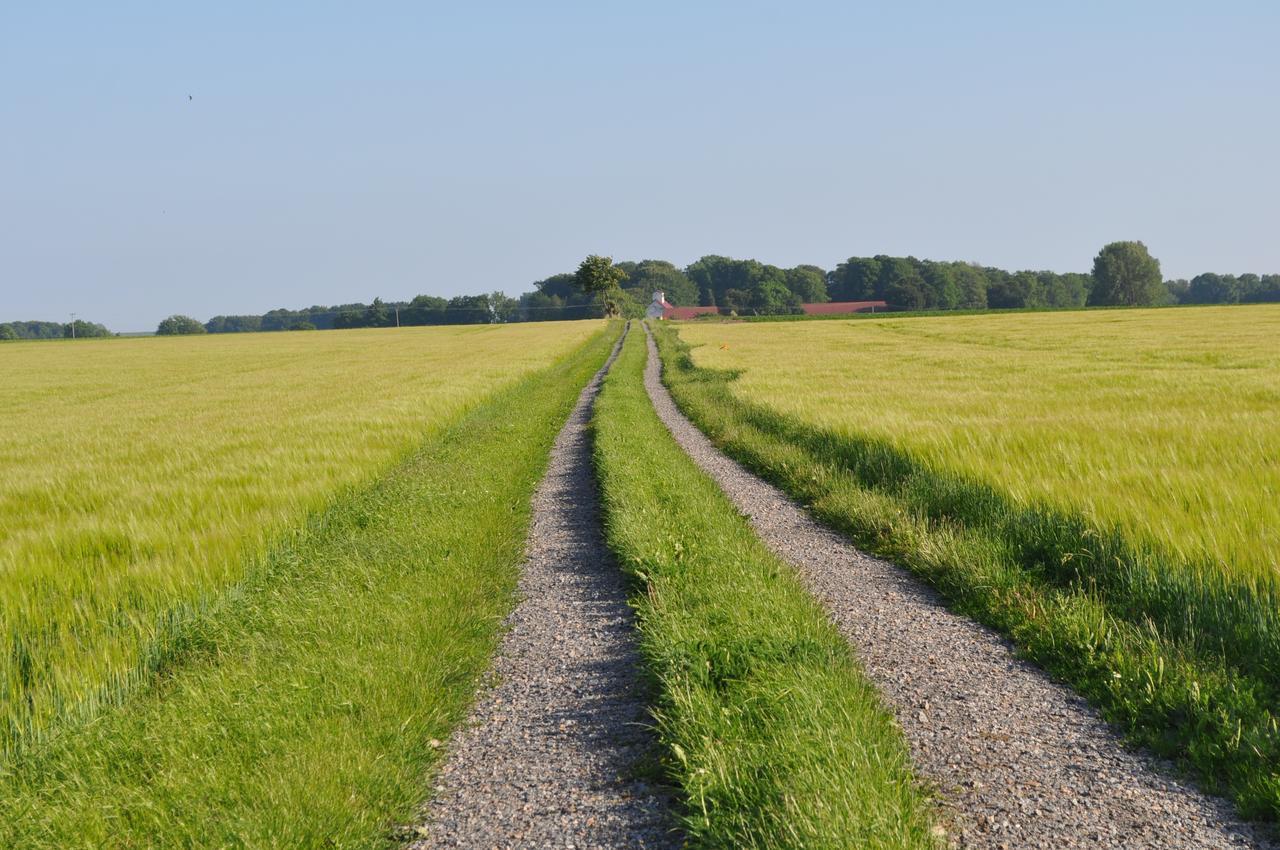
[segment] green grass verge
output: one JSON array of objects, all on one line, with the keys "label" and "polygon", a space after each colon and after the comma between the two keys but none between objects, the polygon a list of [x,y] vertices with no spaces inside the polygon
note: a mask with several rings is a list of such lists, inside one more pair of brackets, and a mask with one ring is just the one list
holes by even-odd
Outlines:
[{"label": "green grass verge", "polygon": [[1019,504],[989,485],[935,469],[882,440],[832,434],[739,399],[730,391],[734,374],[697,367],[675,328],[661,328],[657,334],[665,365],[664,378],[681,408],[725,451],[790,494],[820,520],[846,534],[860,546],[907,567],[938,588],[955,608],[1009,635],[1026,656],[1075,687],[1136,742],[1179,761],[1211,789],[1231,795],[1244,816],[1268,821],[1280,818],[1280,731],[1274,709],[1280,701],[1280,600],[1270,585],[1233,579],[1216,570],[1194,568],[1173,555],[1049,507]]},{"label": "green grass verge", "polygon": [[633,598],[646,666],[657,686],[657,728],[668,755],[669,774],[682,792],[690,846],[774,848],[879,848],[932,847],[928,803],[913,781],[909,757],[900,732],[861,673],[849,647],[788,567],[769,553],[716,485],[679,449],[654,412],[643,385],[644,334],[632,333],[602,390],[594,418],[595,461],[602,488],[608,542],[635,581]]},{"label": "green grass verge", "polygon": [[619,329],[616,324],[562,360],[476,407],[373,486],[341,498],[250,569],[247,578],[178,634],[182,649],[170,655],[149,686],[91,722],[68,728],[0,770],[0,847],[375,847],[396,845],[395,827],[411,820],[443,741],[464,712],[494,649],[502,619],[510,609],[528,524],[532,491],[545,469],[551,444],[586,381],[603,361]]}]

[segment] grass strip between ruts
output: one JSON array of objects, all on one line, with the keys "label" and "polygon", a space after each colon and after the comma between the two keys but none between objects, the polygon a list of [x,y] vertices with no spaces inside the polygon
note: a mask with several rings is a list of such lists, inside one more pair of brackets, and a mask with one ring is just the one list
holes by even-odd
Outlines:
[{"label": "grass strip between ruts", "polygon": [[664,380],[681,409],[727,454],[787,492],[820,520],[850,537],[860,547],[895,561],[930,582],[958,610],[1009,635],[1023,654],[1080,691],[1136,743],[1176,759],[1195,773],[1209,789],[1229,792],[1245,817],[1274,821],[1280,814],[1280,729],[1273,711],[1278,694],[1273,657],[1248,651],[1280,639],[1271,629],[1266,593],[1243,583],[1232,584],[1209,571],[1191,572],[1173,558],[1071,515],[1041,507],[1018,505],[988,485],[936,470],[880,440],[831,434],[741,399],[732,392],[733,373],[696,366],[675,327],[661,327],[656,334],[664,365]]},{"label": "grass strip between ruts", "polygon": [[497,642],[502,619],[511,609],[535,486],[545,470],[551,445],[585,383],[604,360],[620,329],[616,323],[561,360],[477,406],[374,485],[339,499],[294,537],[276,547],[223,599],[182,632],[183,647],[147,688],[91,722],[66,730],[0,772],[0,846],[29,848],[180,847],[376,847],[398,845],[397,825],[411,821],[451,727],[462,717]]},{"label": "grass strip between ruts", "polygon": [[632,333],[605,383],[596,405],[594,457],[602,488],[607,540],[631,578],[642,652],[657,693],[657,728],[667,754],[668,774],[681,790],[691,847],[903,848],[933,846],[928,800],[914,781],[905,741],[873,688],[862,675],[851,650],[789,568],[768,552],[722,492],[680,449],[655,414],[642,381],[646,350],[643,334]]}]

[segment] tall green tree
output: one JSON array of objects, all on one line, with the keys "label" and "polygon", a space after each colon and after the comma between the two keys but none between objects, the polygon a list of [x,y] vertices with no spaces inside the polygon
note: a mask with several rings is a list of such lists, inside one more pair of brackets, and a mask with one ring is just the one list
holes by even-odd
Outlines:
[{"label": "tall green tree", "polygon": [[620,310],[618,297],[622,282],[626,280],[626,271],[613,264],[612,258],[598,255],[589,255],[580,263],[575,275],[575,283],[585,293],[599,297],[607,315],[618,315]]},{"label": "tall green tree", "polygon": [[596,294],[605,293],[620,287],[626,276],[625,270],[614,265],[611,257],[596,255],[589,255],[580,263],[575,275],[575,282],[585,293]]},{"label": "tall green tree", "polygon": [[1092,305],[1150,306],[1160,302],[1165,292],[1159,263],[1141,241],[1122,241],[1107,244],[1095,258],[1093,268],[1093,287],[1088,303]]}]

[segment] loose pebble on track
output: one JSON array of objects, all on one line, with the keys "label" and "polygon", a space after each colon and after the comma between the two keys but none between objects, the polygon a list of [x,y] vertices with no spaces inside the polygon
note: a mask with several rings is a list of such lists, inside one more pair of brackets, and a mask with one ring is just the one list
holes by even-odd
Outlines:
[{"label": "loose pebble on track", "polygon": [[637,674],[639,663],[622,574],[610,556],[601,533],[587,425],[600,382],[619,351],[616,347],[608,362],[584,390],[552,450],[549,468],[536,493],[526,559],[519,584],[521,600],[512,614],[493,669],[493,686],[482,692],[468,721],[454,736],[432,800],[425,809],[414,848],[663,848],[679,846],[664,790],[642,775],[655,747]]},{"label": "loose pebble on track", "polygon": [[779,491],[726,457],[679,411],[660,379],[660,362],[651,336],[645,381],[656,410],[679,444],[724,490],[770,548],[791,564],[849,641],[903,729],[919,772],[937,788],[942,806],[941,821],[952,846],[971,848],[1183,848],[1272,847],[1268,837],[1236,818],[1229,804],[1173,777],[1168,765],[1125,748],[1120,738],[1083,699],[1017,656],[1007,641],[989,629],[947,610],[936,594],[904,570],[858,551],[848,541],[817,523]]}]

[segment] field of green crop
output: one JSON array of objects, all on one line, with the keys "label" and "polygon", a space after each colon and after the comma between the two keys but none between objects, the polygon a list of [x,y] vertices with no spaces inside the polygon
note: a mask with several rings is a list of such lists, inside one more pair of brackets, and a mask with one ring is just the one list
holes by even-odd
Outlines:
[{"label": "field of green crop", "polygon": [[680,329],[698,365],[743,371],[734,393],[822,429],[882,438],[941,468],[971,474],[1002,488],[1017,500],[1045,500],[1156,540],[1193,558],[1242,575],[1274,576],[1280,565],[1280,354],[1280,307],[1217,309],[1054,313],[820,322],[691,325]]},{"label": "field of green crop", "polygon": [[[530,519],[532,491],[546,468],[549,448],[585,383],[605,360],[619,328],[595,323],[596,332],[564,354],[489,395],[431,432],[371,481],[344,489],[245,568],[242,576],[172,630],[168,649],[144,684],[85,723],[66,718],[55,733],[0,764],[0,846],[29,848],[106,847],[398,847],[430,787],[429,777],[445,751],[439,746],[462,717],[497,644],[504,616],[510,612]],[[438,342],[462,348],[448,333]]]},{"label": "field of green crop", "polygon": [[1212,308],[667,326],[658,333],[667,383],[681,408],[722,446],[863,547],[907,567],[938,588],[954,607],[1008,634],[1026,655],[1078,689],[1137,742],[1175,759],[1212,788],[1232,795],[1246,817],[1280,820],[1280,578],[1280,464],[1280,306]]},{"label": "field of green crop", "polygon": [[247,564],[341,493],[370,481],[488,395],[573,350],[601,328],[600,322],[182,338],[7,344],[0,347],[5,402],[0,412],[0,757],[54,727],[61,716],[86,714],[127,692],[135,680],[166,664],[168,636],[210,598],[242,577]]}]

